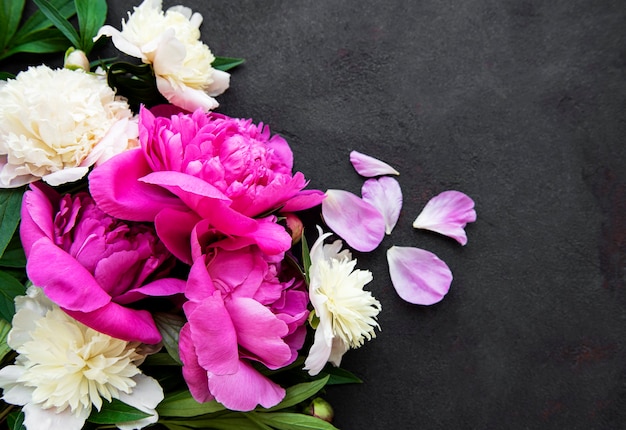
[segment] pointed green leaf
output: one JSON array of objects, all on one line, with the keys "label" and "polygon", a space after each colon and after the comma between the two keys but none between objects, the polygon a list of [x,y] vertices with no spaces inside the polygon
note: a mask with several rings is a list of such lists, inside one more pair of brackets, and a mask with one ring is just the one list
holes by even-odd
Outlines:
[{"label": "pointed green leaf", "polygon": [[11,240],[19,222],[22,198],[24,192],[24,188],[17,188],[13,189],[0,189],[0,256],[3,254],[7,246]]},{"label": "pointed green leaf", "polygon": [[215,69],[223,71],[227,71],[240,65],[244,63],[245,59],[240,58],[222,57],[215,57],[214,61],[212,62],[211,66]]},{"label": "pointed green leaf", "polygon": [[308,286],[310,282],[309,271],[311,265],[310,250],[306,238],[303,233],[301,238],[302,254],[302,261],[304,272],[305,280]]},{"label": "pointed green leaf", "polygon": [[104,23],[107,15],[107,5],[106,0],[74,0],[78,19],[81,42],[83,51],[88,55],[94,45],[93,38]]},{"label": "pointed green leaf", "polygon": [[179,333],[185,323],[185,319],[181,316],[165,313],[155,313],[154,319],[158,329],[163,338],[163,343],[168,353],[177,363],[182,364],[178,351]]},{"label": "pointed green leaf", "polygon": [[7,417],[7,424],[11,430],[27,430],[23,424],[25,416],[21,409],[19,411],[15,411],[10,413]]},{"label": "pointed green leaf", "polygon": [[35,4],[39,7],[42,12],[63,34],[72,44],[76,48],[82,49],[80,38],[77,32],[71,24],[49,0],[33,0]]},{"label": "pointed green leaf", "polygon": [[0,259],[0,267],[11,268],[25,268],[26,264],[26,260],[24,252],[21,247],[14,249],[7,249],[4,253]]},{"label": "pointed green leaf", "polygon": [[3,319],[0,319],[0,362],[12,349],[8,346],[7,339],[8,335],[11,329],[11,324]]},{"label": "pointed green leaf", "polygon": [[269,412],[278,410],[293,406],[308,399],[320,391],[326,384],[331,376],[326,376],[326,377],[309,382],[295,385],[287,388],[285,398],[277,405],[267,409],[258,408],[255,410]]},{"label": "pointed green leaf", "polygon": [[[35,33],[41,30],[48,29],[54,24],[39,10],[36,10],[30,17],[18,30],[11,42],[11,47],[20,44],[33,33]],[[66,20],[70,18],[77,12],[74,6],[73,0],[50,0],[50,2]]]},{"label": "pointed green leaf", "polygon": [[3,271],[0,271],[0,318],[4,318],[7,322],[11,322],[15,312],[14,297],[25,294],[25,287],[17,279]]},{"label": "pointed green leaf", "polygon": [[25,3],[25,0],[0,0],[0,50],[4,50],[15,33],[19,25],[22,15]]},{"label": "pointed green leaf", "polygon": [[97,411],[94,407],[87,421],[98,424],[112,424],[121,423],[129,421],[133,421],[148,417],[150,415],[131,406],[124,403],[117,399],[113,399],[112,402],[104,402],[100,411]]},{"label": "pointed green leaf", "polygon": [[70,45],[70,43],[65,36],[56,29],[49,29],[33,33],[21,43],[12,47],[3,54],[0,54],[0,60],[18,53],[45,53],[64,52]]},{"label": "pointed green leaf", "polygon": [[166,395],[165,399],[157,406],[157,411],[160,416],[169,417],[192,417],[220,411],[227,409],[222,405],[215,401],[204,403],[199,403],[194,399],[189,391],[185,390],[177,393]]},{"label": "pointed green leaf", "polygon": [[[3,80],[14,79],[15,77],[16,76],[11,73],[7,72],[0,72],[0,80]],[[1,60],[1,56],[0,58]]]},{"label": "pointed green leaf", "polygon": [[303,414],[283,412],[275,412],[266,414],[258,413],[256,416],[262,420],[262,422],[270,426],[279,430],[338,430],[332,424],[315,417]]},{"label": "pointed green leaf", "polygon": [[356,383],[362,383],[363,381],[359,378],[350,372],[344,369],[337,367],[332,366],[328,366],[323,372],[330,375],[327,385],[336,385]]}]

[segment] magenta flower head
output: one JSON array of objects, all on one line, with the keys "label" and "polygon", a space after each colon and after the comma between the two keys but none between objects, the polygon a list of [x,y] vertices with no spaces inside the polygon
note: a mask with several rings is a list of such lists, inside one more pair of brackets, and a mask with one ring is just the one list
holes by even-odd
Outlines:
[{"label": "magenta flower head", "polygon": [[99,209],[87,193],[61,196],[48,186],[36,182],[24,195],[20,233],[27,260],[27,273],[33,284],[42,288],[47,296],[73,318],[97,331],[119,339],[154,344],[162,340],[151,315],[148,311],[125,306],[148,296],[167,296],[184,292],[185,281],[165,277],[174,263],[174,259],[157,237],[152,227],[142,224],[124,222],[107,215]]},{"label": "magenta flower head", "polygon": [[[169,117],[156,117],[145,108],[140,111],[139,127],[141,147],[113,157],[90,175],[90,189],[96,201],[107,213],[120,218],[139,221],[155,221],[159,235],[173,253],[182,260],[191,263],[190,252],[181,246],[189,237],[194,225],[203,218],[209,220],[212,227],[227,235],[255,238],[257,244],[264,252],[278,254],[290,248],[291,239],[284,229],[276,224],[260,227],[257,217],[278,209],[290,212],[310,208],[320,203],[324,195],[319,191],[302,191],[307,183],[302,173],[292,173],[293,154],[286,141],[278,135],[271,136],[268,127],[253,124],[250,120],[237,119],[198,110],[191,114],[180,113]],[[273,229],[272,234],[266,235],[268,228]],[[264,234],[259,234],[259,228],[264,228]]]},{"label": "magenta flower head", "polygon": [[199,402],[216,400],[231,410],[249,411],[260,405],[267,408],[276,405],[284,398],[285,390],[258,371],[251,362],[257,362],[270,369],[278,369],[290,364],[295,360],[306,336],[305,322],[308,316],[308,295],[302,280],[295,280],[286,273],[281,262],[282,256],[271,256],[262,252],[258,246],[247,244],[245,239],[230,238],[211,244],[203,256],[195,259],[188,278],[186,293],[188,300],[183,306],[188,321],[180,332],[179,350],[183,366],[183,375],[194,398]]}]

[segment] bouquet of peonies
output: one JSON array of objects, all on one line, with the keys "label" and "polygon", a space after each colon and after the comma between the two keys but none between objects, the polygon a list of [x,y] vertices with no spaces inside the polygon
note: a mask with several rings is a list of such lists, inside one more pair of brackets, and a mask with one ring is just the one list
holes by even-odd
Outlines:
[{"label": "bouquet of peonies", "polygon": [[[38,10],[20,26],[24,2],[2,1],[2,7],[13,18],[2,23],[6,35],[0,60],[18,52],[40,53],[66,51],[64,68],[32,67],[13,76],[5,72],[0,83],[0,290],[0,342],[2,403],[0,415],[11,429],[143,428],[152,425],[173,430],[200,428],[231,429],[332,429],[332,407],[319,397],[326,385],[360,381],[339,366],[344,353],[375,337],[381,304],[363,287],[373,280],[370,271],[360,269],[341,240],[325,242],[334,232],[356,251],[372,252],[393,229],[400,214],[402,195],[395,168],[354,150],[349,158],[357,172],[366,178],[360,197],[343,190],[309,190],[304,174],[293,171],[293,155],[287,142],[264,125],[212,112],[218,105],[214,97],[229,88],[229,71],[243,60],[214,56],[200,37],[201,15],[181,5],[163,11],[159,0],[146,0],[129,13],[120,30],[104,24],[106,1],[35,0]],[[424,306],[440,301],[447,292],[453,277],[447,265],[427,250],[394,246],[387,251],[391,281],[401,298]],[[465,225],[476,219],[473,201],[461,192],[447,191],[433,198],[414,222],[414,227],[433,230],[466,244]],[[90,64],[87,55],[108,37],[122,53],[141,60],[141,64],[106,59]],[[303,225],[299,212],[320,207],[324,222]],[[78,15],[78,30],[67,20]],[[315,240],[309,249],[304,230]]]}]

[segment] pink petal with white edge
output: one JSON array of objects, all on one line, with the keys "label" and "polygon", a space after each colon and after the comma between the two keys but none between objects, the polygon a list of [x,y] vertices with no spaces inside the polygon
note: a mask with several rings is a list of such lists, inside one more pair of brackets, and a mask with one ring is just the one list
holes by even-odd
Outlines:
[{"label": "pink petal with white edge", "polygon": [[383,175],[399,175],[399,172],[386,163],[373,157],[361,153],[353,150],[350,154],[350,161],[357,172],[362,176],[367,177],[371,177]]},{"label": "pink petal with white edge", "polygon": [[387,257],[392,284],[401,298],[410,303],[424,305],[429,305],[439,302],[447,293],[453,278],[449,267],[433,253],[419,248],[393,246],[387,252]]},{"label": "pink petal with white edge", "polygon": [[377,179],[369,179],[362,185],[362,196],[363,200],[371,204],[378,209],[385,219],[385,233],[390,235],[398,220],[402,206],[403,198],[400,186],[397,180],[388,176]]},{"label": "pink petal with white edge", "polygon": [[428,202],[422,211],[413,223],[413,228],[427,229],[447,236],[457,240],[462,246],[468,242],[464,228],[467,223],[476,221],[476,213],[474,209],[474,201],[464,193],[457,191],[445,191],[434,197]]},{"label": "pink petal with white edge", "polygon": [[322,202],[322,214],[327,226],[348,243],[353,249],[363,252],[373,251],[381,242],[385,234],[385,221],[382,214],[372,205],[352,193],[342,190],[331,190],[326,191],[326,197]]}]

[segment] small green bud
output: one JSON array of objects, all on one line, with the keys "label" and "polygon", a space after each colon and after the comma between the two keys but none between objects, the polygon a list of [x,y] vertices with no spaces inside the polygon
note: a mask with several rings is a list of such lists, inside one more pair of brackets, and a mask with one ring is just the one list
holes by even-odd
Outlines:
[{"label": "small green bud", "polygon": [[310,415],[323,420],[327,422],[332,422],[334,416],[334,412],[332,406],[328,402],[318,396],[317,398],[313,399],[311,403],[306,407],[304,412],[308,415]]},{"label": "small green bud", "polygon": [[78,50],[71,46],[65,53],[64,60],[64,68],[72,70],[76,70],[81,69],[87,72],[91,71],[90,70],[90,65],[88,59],[86,55],[82,50]]}]

